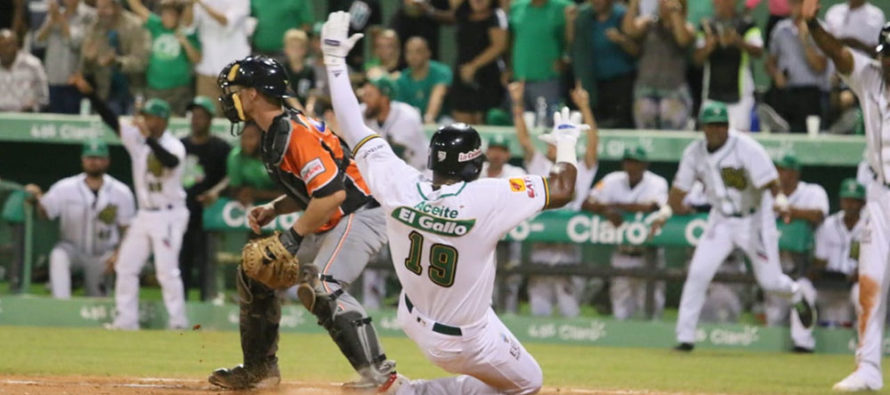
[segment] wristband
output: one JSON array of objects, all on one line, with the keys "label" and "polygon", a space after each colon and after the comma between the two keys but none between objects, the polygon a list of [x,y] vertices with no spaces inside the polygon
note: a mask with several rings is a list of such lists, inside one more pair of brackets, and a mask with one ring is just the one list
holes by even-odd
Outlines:
[{"label": "wristband", "polygon": [[294,256],[296,256],[303,238],[303,236],[299,235],[292,226],[288,231],[282,232],[279,236],[279,240],[286,250]]}]

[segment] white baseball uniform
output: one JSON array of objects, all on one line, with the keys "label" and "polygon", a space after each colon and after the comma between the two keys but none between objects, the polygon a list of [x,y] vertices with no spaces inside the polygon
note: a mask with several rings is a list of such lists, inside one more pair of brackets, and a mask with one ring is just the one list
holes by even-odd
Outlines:
[{"label": "white baseball uniform", "polygon": [[[606,175],[590,192],[589,199],[602,204],[648,204],[655,203],[660,206],[667,204],[668,196],[668,183],[664,178],[647,170],[640,181],[631,187],[626,171],[617,171]],[[612,277],[610,288],[610,295],[613,314],[616,319],[625,320],[644,310],[646,297],[647,280],[624,277]],[[662,248],[652,249],[655,254],[647,254],[647,248],[639,246],[617,246],[611,257],[612,268],[647,268],[647,255],[652,255],[656,266],[664,266],[664,252]],[[665,285],[663,281],[655,282],[654,301],[655,316],[659,316],[664,306],[664,297]]]},{"label": "white baseball uniform", "polygon": [[[391,101],[389,114],[382,124],[375,119],[365,118],[365,125],[387,140],[399,157],[403,158],[408,164],[419,170],[425,170],[427,163],[429,142],[424,132],[422,117],[419,111],[411,105],[396,101]],[[365,109],[363,104],[361,109],[363,114]]]},{"label": "white baseball uniform", "polygon": [[789,297],[799,297],[798,287],[780,268],[778,252],[778,234],[772,216],[772,207],[763,205],[769,192],[764,189],[769,183],[777,178],[777,172],[770,158],[762,146],[747,135],[730,130],[728,138],[724,145],[712,153],[708,152],[704,138],[694,141],[684,151],[673,185],[680,190],[689,191],[697,179],[705,185],[705,191],[712,206],[707,227],[696,248],[682,292],[677,325],[677,340],[682,343],[694,343],[696,327],[708,286],[717,270],[734,248],[740,248],[750,260],[757,280],[764,291],[779,293]]},{"label": "white baseball uniform", "polygon": [[[505,277],[502,282],[496,283],[494,292],[499,301],[495,301],[495,306],[503,306],[503,312],[510,313],[517,313],[519,305],[519,295],[523,276],[519,274],[514,274]],[[505,266],[514,267],[520,264],[522,252],[522,242],[501,243],[498,247],[498,259],[506,259],[508,263],[505,265],[501,264],[501,267]],[[505,179],[523,177],[527,174],[524,168],[504,163],[500,173],[496,175],[489,175],[489,163],[485,162],[480,173],[480,178],[490,178]]]},{"label": "white baseball uniform", "polygon": [[[540,390],[543,378],[540,366],[498,318],[490,306],[496,270],[495,249],[498,242],[507,232],[545,207],[549,197],[547,180],[537,175],[506,180],[484,179],[441,186],[437,189],[417,170],[398,158],[384,139],[374,134],[357,117],[359,109],[346,74],[329,70],[333,103],[344,139],[352,147],[357,165],[372,193],[385,212],[387,232],[396,273],[403,287],[399,305],[398,322],[409,337],[416,342],[427,358],[441,368],[462,376],[431,380],[418,380],[402,384],[397,394],[487,394],[506,393],[529,394]],[[478,149],[458,155],[473,158],[482,154]]]},{"label": "white baseball uniform", "polygon": [[[580,313],[579,300],[586,278],[578,276],[557,276],[537,275],[529,277],[527,289],[532,314],[538,316],[551,316],[554,304],[558,306],[561,315],[567,317],[575,317]],[[531,259],[533,263],[554,265],[579,263],[581,257],[581,248],[577,245],[565,243],[536,243],[532,245]],[[574,199],[563,208],[576,211],[580,209],[595,177],[598,166],[588,167],[583,159],[578,160]],[[526,165],[529,174],[541,176],[547,176],[554,164],[542,152],[536,151],[531,159]]]},{"label": "white baseball uniform", "polygon": [[95,192],[87,186],[85,172],[77,175],[65,178],[53,184],[39,201],[49,219],[59,219],[60,231],[60,240],[54,247],[50,255],[50,281],[52,293],[55,298],[67,299],[71,297],[71,270],[72,266],[82,269],[84,274],[86,296],[104,296],[105,291],[101,287],[105,269],[105,262],[113,253],[120,241],[120,227],[128,227],[135,212],[135,204],[133,194],[126,185],[109,175],[104,175],[101,187]]},{"label": "white baseball uniform", "polygon": [[[864,223],[862,217],[850,230],[843,221],[844,212],[840,211],[826,218],[815,234],[815,245],[814,258],[827,262],[824,271],[839,273],[849,276],[855,274],[858,264],[859,242]],[[808,278],[803,278],[798,281],[805,296],[809,296],[814,300],[819,312],[819,321],[838,325],[846,325],[853,321],[854,315],[854,305],[858,297],[858,283],[853,285],[850,290],[831,289],[817,290]],[[791,323],[792,337],[796,345],[812,349],[815,345],[812,328],[808,329],[804,328],[797,319],[793,319]]]},{"label": "white baseball uniform", "polygon": [[184,145],[167,131],[156,141],[180,161],[173,169],[164,168],[155,156],[136,126],[122,124],[120,128],[121,141],[130,155],[134,183],[139,209],[122,243],[116,268],[117,277],[115,291],[117,313],[113,325],[117,329],[135,330],[139,328],[138,300],[139,284],[139,274],[150,254],[154,256],[156,276],[162,288],[163,299],[169,316],[168,327],[173,328],[185,328],[188,324],[185,311],[184,294],[178,259],[183,234],[186,228],[189,214],[185,205],[186,194],[182,185],[182,173],[186,155]]},{"label": "white baseball uniform", "polygon": [[874,181],[868,186],[863,229],[861,237],[859,264],[859,281],[860,289],[859,306],[862,310],[858,328],[860,340],[857,349],[857,373],[871,383],[883,385],[881,363],[884,326],[887,307],[887,292],[890,285],[890,274],[886,273],[890,265],[890,109],[890,90],[884,82],[880,63],[855,51],[851,51],[853,59],[853,69],[850,74],[840,76],[859,99],[866,131],[866,159],[874,175]]},{"label": "white baseball uniform", "polygon": [[[825,190],[821,185],[799,181],[797,186],[793,192],[787,196],[790,207],[799,209],[812,210],[820,210],[824,218],[828,216],[829,210],[829,199]],[[791,317],[797,316],[797,312],[792,310],[788,300],[773,294],[767,294],[765,298],[765,312],[767,325],[774,326],[785,325],[789,320],[789,310]],[[780,251],[780,261],[783,272],[791,273],[802,259],[806,259],[808,255],[794,253],[787,251]],[[815,304],[815,299],[806,298],[811,305]],[[808,297],[808,292],[803,292],[804,297]],[[810,345],[805,348],[812,348]]]}]

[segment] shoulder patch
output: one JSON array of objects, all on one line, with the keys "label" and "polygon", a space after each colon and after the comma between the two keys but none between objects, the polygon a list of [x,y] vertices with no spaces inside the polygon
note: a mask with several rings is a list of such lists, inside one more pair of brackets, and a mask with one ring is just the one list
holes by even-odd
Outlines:
[{"label": "shoulder patch", "polygon": [[304,165],[300,171],[300,178],[306,183],[308,183],[317,176],[324,173],[326,169],[323,163],[320,158],[315,158]]},{"label": "shoulder patch", "polygon": [[521,178],[510,178],[509,180],[510,188],[512,192],[522,192],[526,190],[526,188],[525,181]]}]

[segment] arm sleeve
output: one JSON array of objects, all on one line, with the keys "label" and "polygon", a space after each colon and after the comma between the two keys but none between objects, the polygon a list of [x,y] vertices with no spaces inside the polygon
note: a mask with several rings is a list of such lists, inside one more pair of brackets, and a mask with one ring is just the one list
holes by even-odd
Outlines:
[{"label": "arm sleeve", "polygon": [[158,160],[164,167],[170,168],[174,168],[180,163],[179,158],[175,155],[166,149],[154,138],[147,138],[146,142]]},{"label": "arm sleeve", "polygon": [[851,88],[858,98],[862,98],[865,91],[864,88],[869,85],[868,81],[869,77],[869,66],[873,60],[854,50],[850,50],[853,60],[853,68],[849,75],[838,73],[843,81]]},{"label": "arm sleeve", "polygon": [[547,179],[541,176],[528,175],[521,178],[501,179],[491,179],[492,187],[490,194],[493,204],[488,218],[497,220],[489,221],[495,224],[497,234],[502,234],[516,227],[523,221],[544,209],[549,201],[549,187]]},{"label": "arm sleeve", "polygon": [[47,215],[48,219],[56,219],[60,214],[63,201],[63,193],[60,189],[57,182],[44,194],[40,200],[40,204],[44,209]]},{"label": "arm sleeve", "polygon": [[363,143],[355,153],[356,163],[373,196],[383,205],[387,205],[388,198],[393,196],[406,184],[416,182],[420,176],[420,172],[396,156],[389,144],[378,135],[373,135]]},{"label": "arm sleeve", "polygon": [[829,212],[829,199],[827,194],[824,188],[817,184],[812,184],[813,191],[814,195],[814,208],[818,209],[822,212],[824,217],[827,217]]},{"label": "arm sleeve", "polygon": [[98,93],[94,90],[93,92],[85,96],[90,102],[92,106],[105,124],[116,134],[124,138],[119,121],[118,115],[111,110],[105,101],[98,97]]},{"label": "arm sleeve", "polygon": [[376,134],[364,124],[358,102],[349,80],[349,74],[346,67],[329,67],[327,69],[329,87],[331,94],[332,105],[334,109],[340,130],[339,134],[353,150],[354,155],[366,141]]},{"label": "arm sleeve", "polygon": [[669,194],[667,181],[660,177],[656,179],[652,199],[652,201],[656,203],[660,206],[663,206],[667,204]]},{"label": "arm sleeve", "polygon": [[694,149],[694,145],[690,145],[684,152],[673,181],[673,187],[688,192],[690,191],[696,179],[695,170],[692,157]]},{"label": "arm sleeve", "polygon": [[817,230],[814,237],[814,258],[827,261],[829,258],[829,253],[830,247],[828,246],[829,242],[829,237],[827,229],[827,221],[825,221]]}]

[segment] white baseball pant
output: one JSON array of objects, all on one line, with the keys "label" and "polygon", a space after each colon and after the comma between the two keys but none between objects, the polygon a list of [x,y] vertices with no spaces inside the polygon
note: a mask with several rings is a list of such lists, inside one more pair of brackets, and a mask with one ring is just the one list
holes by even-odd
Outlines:
[{"label": "white baseball pant", "polygon": [[799,297],[798,285],[781,271],[778,250],[778,235],[774,223],[764,223],[759,219],[763,215],[758,212],[744,217],[727,217],[712,213],[709,218],[708,225],[697,246],[690,265],[688,275],[683,287],[676,330],[677,341],[683,343],[694,343],[696,328],[701,310],[706,298],[708,286],[721,265],[735,248],[742,250],[751,262],[756,280],[764,291],[783,295],[788,298]]},{"label": "white baseball pant", "polygon": [[888,284],[890,286],[890,276],[887,272],[890,265],[890,187],[881,185],[876,182],[868,188],[867,199],[865,210],[865,224],[860,243],[859,270],[859,293],[858,308],[861,312],[858,322],[859,341],[856,352],[857,371],[866,379],[883,383],[881,367],[883,336],[887,305]]},{"label": "white baseball pant", "polygon": [[53,297],[59,299],[71,299],[71,268],[82,269],[84,274],[84,286],[86,295],[93,297],[105,296],[101,286],[104,279],[105,263],[114,251],[108,252],[97,256],[93,256],[79,250],[72,244],[65,242],[60,242],[54,246],[50,254],[50,284]]},{"label": "white baseball pant", "polygon": [[500,320],[491,308],[478,323],[460,327],[461,335],[447,335],[432,330],[436,322],[428,318],[415,307],[409,312],[406,306],[404,292],[400,297],[398,316],[399,325],[417,345],[429,361],[443,369],[458,376],[429,380],[414,380],[401,386],[397,391],[397,395],[423,394],[427,395],[476,394],[532,394],[539,391],[543,380],[543,373],[537,362]]},{"label": "white baseball pant", "polygon": [[138,295],[139,291],[139,275],[150,254],[153,254],[156,275],[162,289],[163,300],[168,313],[168,328],[184,328],[188,326],[185,310],[184,290],[179,267],[179,253],[189,214],[185,207],[155,211],[139,210],[134,218],[120,247],[116,270],[115,297],[117,312],[113,325],[116,329],[135,330],[139,329]]}]

